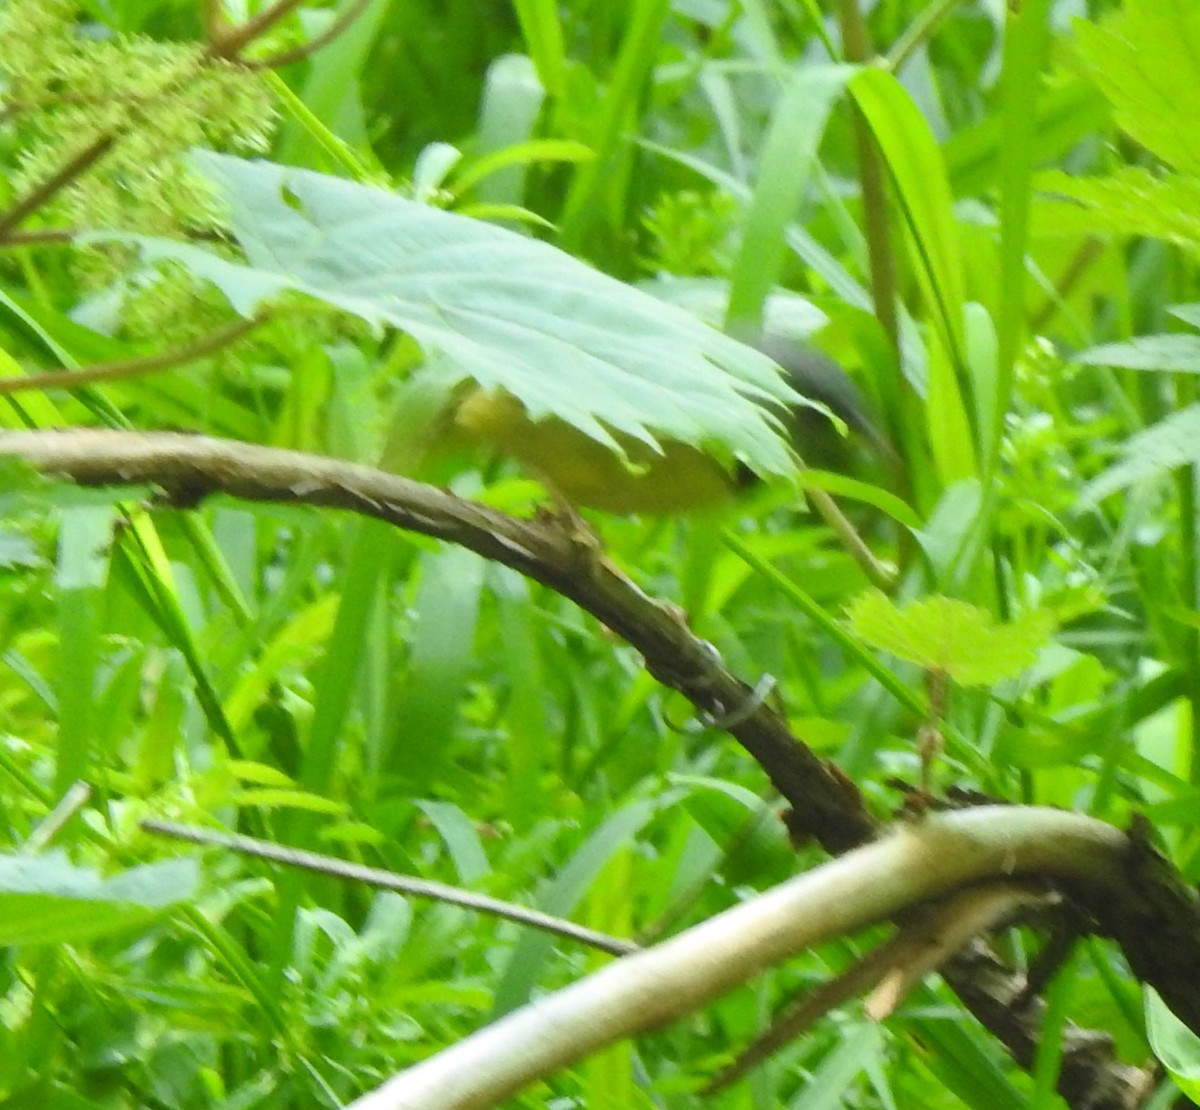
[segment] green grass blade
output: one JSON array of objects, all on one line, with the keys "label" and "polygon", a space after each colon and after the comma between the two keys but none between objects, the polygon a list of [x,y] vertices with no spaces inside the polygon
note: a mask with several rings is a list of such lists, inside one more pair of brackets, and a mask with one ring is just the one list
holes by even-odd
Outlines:
[{"label": "green grass blade", "polygon": [[763,145],[755,188],[745,223],[741,247],[733,267],[727,324],[744,325],[753,331],[760,323],[764,300],[777,281],[784,258],[787,226],[795,219],[830,112],[856,70],[852,67],[834,65],[802,68],[791,79],[772,116]]}]

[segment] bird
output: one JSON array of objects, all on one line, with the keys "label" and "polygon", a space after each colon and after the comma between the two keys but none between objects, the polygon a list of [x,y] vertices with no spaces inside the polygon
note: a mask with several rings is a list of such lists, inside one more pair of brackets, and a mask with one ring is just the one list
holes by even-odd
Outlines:
[{"label": "bird", "polygon": [[[620,515],[678,515],[710,510],[728,503],[756,480],[745,466],[730,470],[700,447],[668,439],[657,446],[619,436],[626,458],[560,418],[531,419],[519,399],[504,390],[471,387],[457,394],[440,418],[441,426],[431,438],[446,442],[462,441],[514,460],[525,473],[541,482],[556,499],[569,506]],[[849,375],[836,361],[814,347],[766,333],[750,343],[782,367],[787,383],[798,393],[825,406],[847,428],[845,436],[823,412],[804,405],[777,414],[797,454],[810,465],[827,465],[832,469],[845,469],[855,452],[851,440],[883,460],[893,452],[869,413],[869,406]]]}]

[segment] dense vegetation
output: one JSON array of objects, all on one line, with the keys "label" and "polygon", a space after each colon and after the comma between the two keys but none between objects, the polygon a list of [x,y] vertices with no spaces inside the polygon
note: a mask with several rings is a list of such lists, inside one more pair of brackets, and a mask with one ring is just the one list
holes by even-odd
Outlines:
[{"label": "dense vegetation", "polygon": [[[0,8],[4,175],[0,187],[0,830],[0,1106],[69,1108],[342,1106],[500,1017],[614,963],[612,952],[674,936],[800,873],[861,865],[861,849],[978,825],[1016,844],[967,895],[930,866],[901,870],[898,896],[655,1033],[611,1043],[513,1097],[520,1107],[1163,1107],[1200,1090],[1200,916],[1200,570],[1197,560],[1200,184],[1200,9],[1186,0],[728,2],[667,0],[218,4],[217,0],[6,0]],[[244,842],[181,843],[179,825],[290,845],[566,917],[609,938],[608,952],[503,915],[255,859]],[[559,457],[596,459],[607,486],[649,469],[661,452],[734,493],[689,515],[565,509]],[[791,454],[778,413],[789,392],[771,361],[737,341],[763,328],[822,350],[847,370],[871,427],[803,421]],[[483,447],[454,409],[480,385],[525,418]],[[811,1001],[770,1057],[738,1079],[724,1070],[797,999]],[[940,929],[957,941],[930,955],[921,945]]]}]

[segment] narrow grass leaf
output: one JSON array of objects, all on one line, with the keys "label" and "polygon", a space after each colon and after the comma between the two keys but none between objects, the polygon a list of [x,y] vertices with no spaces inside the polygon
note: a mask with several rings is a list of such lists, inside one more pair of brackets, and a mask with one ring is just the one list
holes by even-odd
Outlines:
[{"label": "narrow grass leaf", "polygon": [[733,265],[727,323],[757,329],[767,296],[777,283],[784,258],[787,227],[795,220],[830,112],[856,70],[851,66],[832,65],[800,68],[790,79],[775,109],[763,141],[754,190],[744,224],[741,247]]},{"label": "narrow grass leaf", "polygon": [[422,799],[415,803],[435,827],[450,853],[460,881],[465,885],[469,886],[477,883],[491,871],[491,866],[484,850],[475,824],[459,806],[451,803]]},{"label": "narrow grass leaf", "polygon": [[[910,1018],[909,1024],[913,1035],[928,1052],[927,1063],[933,1074],[970,1107],[985,1107],[989,1110],[1027,1110],[1028,1100],[997,1063],[992,1045],[984,1039],[984,1035],[958,1015],[951,1015],[945,1018]],[[926,1002],[936,1002],[933,992],[925,988],[920,993]]]},{"label": "narrow grass leaf", "polygon": [[[316,165],[320,151],[330,149],[327,136],[331,133],[355,147],[367,144],[361,119],[355,109],[359,95],[359,78],[371,51],[384,27],[384,18],[392,5],[392,0],[368,0],[365,8],[346,30],[314,55],[298,99],[306,110],[304,117],[292,119],[285,127],[277,146],[281,161],[299,165]],[[354,0],[343,0],[342,9]],[[355,166],[354,173],[362,173],[361,167]]]},{"label": "narrow grass leaf", "polygon": [[[550,680],[543,659],[544,651],[551,660],[561,657],[562,648],[538,633],[545,628],[545,621],[540,619],[527,582],[515,574],[499,573],[506,586],[498,591],[497,610],[502,657],[499,665],[500,673],[507,678],[508,697],[503,711],[509,737],[505,753],[508,773],[507,792],[511,820],[520,828],[531,827],[544,811],[543,776],[547,768],[554,768],[559,762],[560,736],[549,728],[547,709],[547,692]],[[559,658],[560,666],[570,666],[570,662]]]},{"label": "narrow grass leaf", "polygon": [[[848,304],[867,312],[873,311],[871,297],[866,288],[849,273],[839,260],[800,225],[794,221],[786,230],[786,244],[798,258],[828,285],[834,293]],[[641,139],[640,146],[691,170],[741,200],[748,202],[752,195],[750,188],[723,170],[689,153],[664,146],[647,139]]]},{"label": "narrow grass leaf", "polygon": [[268,699],[269,689],[292,669],[303,669],[328,641],[333,629],[337,612],[338,596],[327,592],[310,604],[295,611],[270,639],[262,643],[252,660],[247,657],[246,662],[224,701],[224,711],[231,725],[239,734],[251,726],[254,713]]},{"label": "narrow grass leaf", "polygon": [[125,565],[147,611],[160,627],[171,646],[178,650],[186,661],[196,687],[197,699],[211,728],[229,747],[232,754],[239,754],[238,740],[225,715],[218,695],[209,676],[207,662],[185,612],[170,564],[160,538],[149,517],[144,511],[137,510],[129,513],[120,549],[125,558]]},{"label": "narrow grass leaf", "polygon": [[383,772],[403,776],[417,793],[423,793],[430,782],[436,781],[452,738],[465,685],[473,663],[474,636],[483,582],[484,561],[477,555],[460,547],[446,547],[421,555],[421,582],[414,605],[409,666],[394,710],[396,725],[390,754],[385,757]]},{"label": "narrow grass leaf", "polygon": [[869,67],[856,72],[848,86],[881,149],[899,195],[901,207],[917,262],[916,273],[922,284],[930,311],[955,365],[963,366],[963,312],[964,298],[957,228],[952,196],[941,151],[921,113],[898,81],[883,70]]},{"label": "narrow grass leaf", "polygon": [[583,165],[573,179],[563,207],[560,242],[566,250],[576,251],[609,212],[621,212],[625,209],[624,196],[628,175],[618,164],[627,151],[626,133],[637,116],[637,107],[650,80],[671,6],[669,0],[627,0],[625,31],[595,123],[596,160]]},{"label": "narrow grass leaf", "polygon": [[59,655],[55,682],[58,708],[58,743],[55,788],[60,793],[76,780],[93,777],[91,763],[96,754],[96,681],[99,651],[101,601],[108,573],[116,516],[113,506],[94,505],[63,509],[61,517],[55,583],[57,587]]},{"label": "narrow grass leaf", "polygon": [[369,648],[368,631],[372,608],[378,605],[382,583],[386,581],[392,546],[395,541],[394,531],[377,521],[360,519],[351,526],[351,539],[341,579],[341,597],[331,637],[324,657],[314,676],[314,713],[303,764],[302,785],[314,793],[324,795],[329,793],[363,655]]},{"label": "narrow grass leaf", "polygon": [[[538,900],[538,908],[558,916],[569,917],[614,854],[624,848],[663,807],[679,799],[678,791],[672,791],[657,799],[644,799],[633,802],[617,810],[592,833],[561,870]],[[544,933],[528,932],[521,939],[505,967],[497,987],[493,1013],[497,1017],[527,1002],[555,945],[554,938]]]},{"label": "narrow grass leaf", "polygon": [[542,85],[551,96],[561,97],[565,90],[566,57],[558,7],[554,0],[514,0],[514,6],[527,51],[534,64]]},{"label": "narrow grass leaf", "polygon": [[851,1026],[843,1032],[836,1046],[813,1071],[799,1098],[789,1103],[793,1110],[836,1110],[845,1105],[851,1090],[859,1076],[874,1063],[881,1061],[884,1050],[884,1038],[879,1025],[862,1023]]},{"label": "narrow grass leaf", "polygon": [[544,162],[556,162],[578,164],[595,158],[595,151],[583,144],[572,140],[532,139],[499,149],[469,162],[462,171],[454,175],[449,187],[452,196],[459,197],[480,185],[488,177],[506,169]]},{"label": "narrow grass leaf", "polygon": [[1030,181],[1035,155],[1039,102],[1044,80],[1043,75],[1050,39],[1050,11],[1053,0],[1029,0],[1006,19],[1000,86],[1002,103],[1003,155],[999,163],[1000,191],[1000,299],[995,326],[999,339],[996,379],[991,390],[981,390],[976,402],[982,410],[980,422],[986,456],[993,464],[999,449],[1003,414],[1009,410],[1016,356],[1022,345],[1025,326],[1026,256],[1030,206]]}]

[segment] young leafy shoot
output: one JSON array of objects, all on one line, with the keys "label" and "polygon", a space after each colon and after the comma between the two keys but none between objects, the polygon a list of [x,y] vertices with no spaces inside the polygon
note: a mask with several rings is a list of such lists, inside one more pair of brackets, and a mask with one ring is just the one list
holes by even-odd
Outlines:
[{"label": "young leafy shoot", "polygon": [[998,626],[987,611],[964,601],[934,595],[900,606],[878,590],[872,590],[858,596],[847,611],[854,633],[871,645],[931,671],[942,671],[962,686],[989,685],[1017,675],[1035,662],[1037,651],[1047,643],[1052,630],[1051,618],[1043,611],[1033,611],[1013,623]]}]

